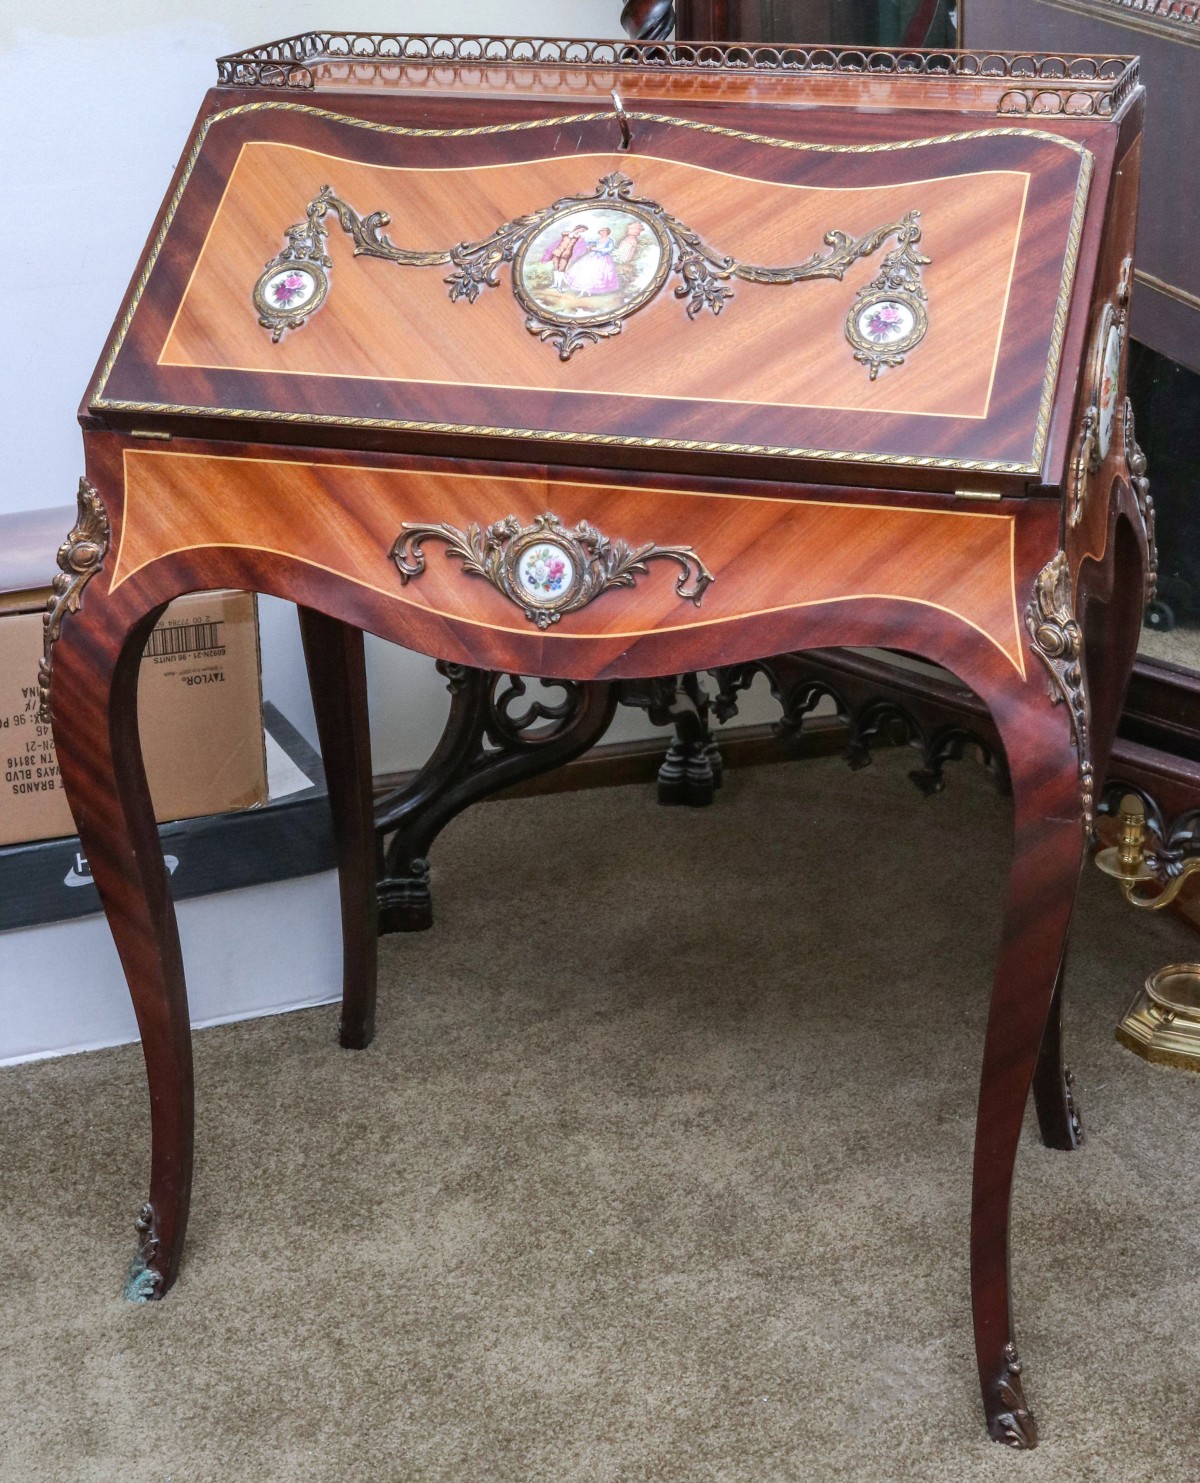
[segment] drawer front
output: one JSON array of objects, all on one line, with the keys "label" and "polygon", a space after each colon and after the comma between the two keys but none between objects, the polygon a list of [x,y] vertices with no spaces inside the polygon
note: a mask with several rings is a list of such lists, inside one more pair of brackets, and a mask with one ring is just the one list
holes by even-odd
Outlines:
[{"label": "drawer front", "polygon": [[1024,672],[1014,575],[1015,516],[1005,512],[915,508],[881,492],[877,503],[816,497],[785,499],[754,494],[587,481],[583,476],[507,475],[341,463],[295,456],[235,457],[161,449],[124,449],[125,498],[109,589],[114,590],[163,557],[233,548],[265,553],[341,579],[415,617],[442,620],[456,630],[539,638],[545,647],[604,639],[609,650],[635,644],[647,635],[726,630],[803,609],[889,599],[961,620]]}]

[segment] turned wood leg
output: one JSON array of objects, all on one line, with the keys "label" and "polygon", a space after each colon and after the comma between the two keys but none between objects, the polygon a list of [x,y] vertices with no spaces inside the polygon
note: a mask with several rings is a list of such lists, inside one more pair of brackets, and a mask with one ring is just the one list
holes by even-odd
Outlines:
[{"label": "turned wood leg", "polygon": [[1032,688],[1020,722],[1002,728],[1012,775],[1015,816],[1015,850],[1005,909],[1002,943],[989,1012],[975,1142],[971,1245],[971,1283],[977,1358],[989,1432],[997,1440],[1021,1448],[1036,1445],[1037,1429],[1023,1397],[1020,1364],[1012,1335],[1008,1256],[1009,1204],[1023,1115],[1040,1049],[1048,1043],[1057,1056],[1057,1026],[1046,1032],[1061,982],[1060,970],[1087,838],[1082,824],[1079,763],[1063,708],[1051,709],[1043,688]]},{"label": "turned wood leg", "polygon": [[703,807],[712,804],[715,791],[722,784],[723,766],[720,751],[711,731],[709,696],[698,674],[689,671],[678,680],[657,680],[650,682],[653,700],[647,708],[654,724],[673,724],[675,733],[658,773],[657,786],[658,801],[665,805],[680,804],[693,807]]},{"label": "turned wood leg", "polygon": [[297,607],[329,797],[338,865],[343,945],[343,991],[339,1038],[342,1047],[361,1049],[370,1044],[374,1034],[377,975],[377,926],[376,871],[371,752],[363,633],[357,628],[304,606]]},{"label": "turned wood leg", "polygon": [[175,913],[141,756],[137,714],[137,681],[142,650],[163,608],[125,618],[96,595],[66,623],[54,649],[50,715],[63,784],[128,983],[138,1023],[148,1077],[152,1126],[152,1151],[149,1195],[136,1222],[138,1245],[125,1288],[126,1297],[137,1302],[161,1298],[176,1280],[188,1216],[193,1158],[193,1076],[187,996]]},{"label": "turned wood leg", "polygon": [[561,700],[526,700],[527,687],[521,677],[439,662],[438,667],[450,683],[451,709],[442,737],[430,759],[410,783],[378,801],[373,824],[379,841],[392,836],[380,863],[378,886],[380,932],[424,930],[433,925],[428,854],[440,831],[465,808],[505,788],[542,774],[579,756],[595,744],[610,726],[617,701],[617,684],[604,682],[553,681],[551,693],[561,692]]}]

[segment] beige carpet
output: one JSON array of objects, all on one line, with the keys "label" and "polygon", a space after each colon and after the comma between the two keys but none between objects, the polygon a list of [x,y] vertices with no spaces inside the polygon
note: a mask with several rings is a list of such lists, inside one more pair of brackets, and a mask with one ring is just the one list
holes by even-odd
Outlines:
[{"label": "beige carpet", "polygon": [[854,776],[833,760],[736,773],[710,811],[659,810],[645,788],[486,805],[452,825],[435,856],[438,927],[384,945],[379,1038],[366,1054],[338,1050],[333,1009],[211,1030],[196,1037],[200,1158],[183,1276],[166,1302],[139,1309],[119,1297],[148,1160],[148,1127],[137,1047],[0,1072],[5,1154],[0,1192],[0,1478],[5,1483],[276,1483],[543,1480],[549,1483],[991,1480],[1173,1483],[1200,1475],[1200,1077],[1148,1067],[1113,1042],[1113,1025],[1146,971],[1199,946],[1176,922],[1132,913],[1094,870],[1088,872],[1070,972],[1071,1050],[1090,1140],[1075,1156],[1045,1150],[1028,1124],[1015,1197],[1016,1328],[1043,1440],[1036,1454],[1015,1455],[986,1440],[976,1389],[968,1307],[967,1221],[973,1102],[1008,840],[1008,807],[972,765],[953,769],[947,794],[922,801],[897,754]]}]

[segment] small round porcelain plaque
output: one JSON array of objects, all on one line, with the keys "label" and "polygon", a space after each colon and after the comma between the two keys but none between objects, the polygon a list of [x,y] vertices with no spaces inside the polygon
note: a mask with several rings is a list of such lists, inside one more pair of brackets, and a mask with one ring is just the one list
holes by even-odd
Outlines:
[{"label": "small round porcelain plaque", "polygon": [[256,282],[253,298],[262,325],[273,330],[273,338],[278,339],[284,328],[300,323],[320,306],[326,296],[328,285],[326,274],[318,264],[306,260],[271,264]]},{"label": "small round porcelain plaque", "polygon": [[517,299],[527,311],[553,323],[586,324],[622,320],[650,301],[660,290],[672,266],[672,245],[662,224],[653,213],[622,201],[587,205],[574,204],[551,213],[519,250],[514,263],[513,284]]},{"label": "small round porcelain plaque", "polygon": [[911,337],[916,325],[915,316],[910,306],[898,300],[884,299],[858,310],[858,331],[863,338],[876,345],[889,346]]},{"label": "small round porcelain plaque", "polygon": [[846,323],[846,335],[856,351],[856,358],[869,366],[874,381],[881,366],[895,366],[902,363],[905,355],[923,340],[928,328],[928,312],[916,294],[885,289],[877,289],[859,298],[851,308]]},{"label": "small round porcelain plaque", "polygon": [[532,606],[551,609],[560,607],[573,595],[580,575],[573,554],[558,542],[542,538],[526,545],[520,550],[515,563],[516,586],[522,599]]}]

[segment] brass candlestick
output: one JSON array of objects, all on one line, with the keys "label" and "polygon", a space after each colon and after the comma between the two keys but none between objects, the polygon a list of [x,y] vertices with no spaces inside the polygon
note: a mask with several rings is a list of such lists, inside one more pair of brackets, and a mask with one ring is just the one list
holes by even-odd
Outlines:
[{"label": "brass candlestick", "polygon": [[[1200,1072],[1200,963],[1180,963],[1166,966],[1149,976],[1115,1031],[1117,1040],[1148,1061]],[[1118,843],[1097,853],[1096,866],[1119,881],[1126,900],[1139,909],[1160,910],[1176,899],[1188,877],[1200,870],[1200,856],[1187,859],[1175,874],[1164,880],[1146,847],[1147,832],[1143,805],[1135,795],[1123,797],[1118,814],[1120,833]]]}]

